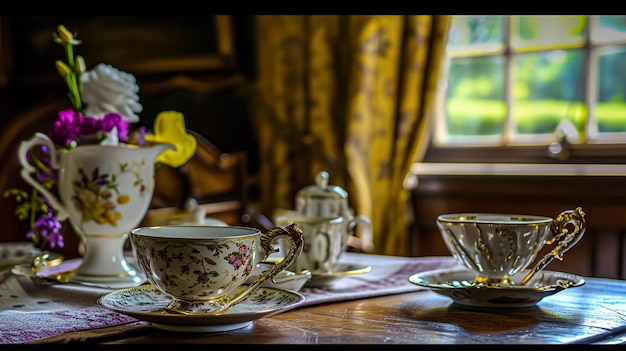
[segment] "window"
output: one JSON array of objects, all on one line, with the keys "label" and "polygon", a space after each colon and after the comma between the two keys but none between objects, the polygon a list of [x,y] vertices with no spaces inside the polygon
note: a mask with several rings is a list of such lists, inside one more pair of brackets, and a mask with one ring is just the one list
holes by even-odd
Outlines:
[{"label": "window", "polygon": [[[514,16],[464,16],[453,16],[447,44],[447,67],[436,114],[435,130],[432,149],[439,150],[474,147],[516,150],[532,147],[546,157],[546,146],[555,141],[557,128],[567,132],[567,141],[582,150],[592,144],[596,154],[607,155],[606,150],[621,144],[621,151],[626,145],[626,16],[589,16],[557,15]],[[593,156],[593,153],[578,152],[579,155]]]}]

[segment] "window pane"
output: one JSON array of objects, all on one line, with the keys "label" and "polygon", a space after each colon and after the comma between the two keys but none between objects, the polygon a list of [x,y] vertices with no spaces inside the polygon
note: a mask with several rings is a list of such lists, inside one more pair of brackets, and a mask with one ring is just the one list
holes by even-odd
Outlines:
[{"label": "window pane", "polygon": [[511,16],[511,45],[514,50],[519,51],[576,47],[584,45],[586,20],[586,16],[557,16],[535,15],[533,16]]},{"label": "window pane", "polygon": [[446,117],[447,135],[453,141],[455,136],[502,135],[506,116],[506,106],[504,100],[504,60],[502,56],[482,57],[451,59],[449,71],[445,105]]},{"label": "window pane", "polygon": [[626,143],[626,16],[601,15],[587,16],[558,15],[504,16],[453,16],[447,48],[448,58],[448,73],[445,94],[439,95],[434,142],[440,145],[461,146],[546,145],[554,141],[556,128],[568,120],[579,133],[578,143]]},{"label": "window pane", "polygon": [[605,15],[601,16],[592,16],[591,23],[591,41],[594,43],[605,43],[622,42],[626,41],[626,16],[612,16]]},{"label": "window pane", "polygon": [[453,16],[449,32],[448,39],[447,51],[450,56],[453,56],[461,54],[465,55],[491,53],[502,52],[504,49],[503,39],[504,40],[504,24],[503,16]]},{"label": "window pane", "polygon": [[587,110],[584,102],[585,90],[585,77],[583,73],[584,54],[581,49],[573,50],[559,50],[537,53],[520,54],[514,58],[512,70],[513,85],[512,89],[513,101],[511,108],[511,116],[514,128],[516,134],[552,134],[563,118],[571,121],[580,133],[584,132]]},{"label": "window pane", "polygon": [[607,48],[599,52],[598,59],[598,67],[597,104],[595,108],[595,116],[599,133],[614,132],[626,132],[626,47],[620,47],[618,48]]}]

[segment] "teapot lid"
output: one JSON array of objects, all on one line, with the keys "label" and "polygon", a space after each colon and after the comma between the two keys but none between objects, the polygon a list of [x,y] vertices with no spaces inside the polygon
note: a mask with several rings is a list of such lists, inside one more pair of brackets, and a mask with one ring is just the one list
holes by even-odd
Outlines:
[{"label": "teapot lid", "polygon": [[329,174],[325,171],[321,171],[316,175],[315,180],[315,184],[303,188],[297,193],[297,197],[304,197],[324,199],[347,199],[348,195],[346,191],[342,188],[338,186],[328,184],[329,180]]},{"label": "teapot lid", "polygon": [[320,171],[315,178],[315,184],[305,187],[299,191],[296,196],[296,211],[301,214],[310,215],[321,215],[320,211],[326,212],[319,207],[331,206],[327,209],[340,215],[347,205],[348,193],[342,188],[338,186],[328,184],[329,180],[329,174],[325,171]]}]

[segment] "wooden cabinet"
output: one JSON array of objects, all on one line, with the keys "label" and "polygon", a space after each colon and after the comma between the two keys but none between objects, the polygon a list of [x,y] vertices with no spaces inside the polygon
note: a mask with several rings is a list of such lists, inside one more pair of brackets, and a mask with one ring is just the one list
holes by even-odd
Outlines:
[{"label": "wooden cabinet", "polygon": [[[462,212],[486,212],[531,214],[554,217],[564,210],[580,207],[585,211],[587,229],[581,241],[564,255],[563,261],[554,260],[546,269],[561,271],[587,276],[626,279],[625,255],[626,215],[626,178],[621,176],[543,176],[520,175],[417,175],[418,183],[412,194],[412,210],[415,216],[412,234],[412,256],[450,255],[436,227],[436,218],[439,214]],[[550,247],[544,247],[542,255],[547,253]]]}]

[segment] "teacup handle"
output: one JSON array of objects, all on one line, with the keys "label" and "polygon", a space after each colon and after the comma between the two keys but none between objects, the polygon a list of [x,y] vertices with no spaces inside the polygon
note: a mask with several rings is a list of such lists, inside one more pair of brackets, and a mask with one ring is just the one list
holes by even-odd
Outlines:
[{"label": "teacup handle", "polygon": [[[542,270],[555,258],[562,260],[563,254],[576,244],[582,237],[586,229],[585,214],[582,209],[579,207],[574,210],[568,210],[564,211],[552,221],[550,229],[554,237],[546,243],[550,245],[556,242],[556,247],[543,257],[530,271],[525,278],[521,281],[521,285],[525,285],[532,277],[536,273]],[[566,225],[572,225],[574,229],[570,232]]]},{"label": "teacup handle", "polygon": [[59,161],[56,152],[56,147],[53,141],[45,134],[38,132],[30,139],[21,142],[18,152],[18,158],[22,168],[19,175],[29,184],[32,186],[48,199],[53,208],[57,210],[56,216],[60,222],[64,220],[68,217],[68,212],[55,195],[53,194],[40,183],[33,178],[31,175],[37,171],[35,167],[29,163],[27,156],[30,149],[39,145],[44,145],[48,148],[51,165],[54,170],[59,169]]},{"label": "teacup handle", "polygon": [[284,258],[270,269],[264,272],[238,296],[229,301],[227,305],[219,312],[224,313],[230,308],[249,296],[253,292],[265,281],[272,278],[292,264],[300,254],[304,246],[304,242],[302,230],[294,223],[284,227],[276,227],[266,232],[261,234],[261,245],[265,255],[261,261],[266,261],[270,255],[279,251],[279,249],[272,246],[272,242],[280,238],[288,239],[290,247]]}]

